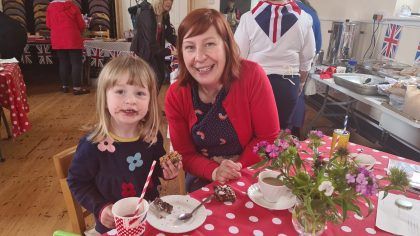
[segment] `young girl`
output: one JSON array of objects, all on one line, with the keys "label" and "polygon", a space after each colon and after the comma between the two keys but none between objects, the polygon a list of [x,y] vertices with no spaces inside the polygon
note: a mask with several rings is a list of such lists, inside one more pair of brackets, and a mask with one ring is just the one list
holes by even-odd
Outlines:
[{"label": "young girl", "polygon": [[[162,135],[158,132],[159,122],[157,96],[155,76],[151,68],[142,59],[131,56],[123,56],[114,59],[105,66],[99,76],[97,90],[97,113],[99,122],[93,132],[81,139],[72,163],[70,167],[67,181],[72,192],[78,202],[95,216],[96,222],[95,230],[102,234],[114,227],[114,220],[111,212],[112,204],[122,198],[140,195],[153,161],[158,159],[165,154]],[[174,179],[182,167],[181,163],[174,165],[169,161],[161,166],[157,165],[153,173],[145,198],[147,200],[152,200],[159,195],[156,187],[160,184],[158,176],[166,179]]]}]

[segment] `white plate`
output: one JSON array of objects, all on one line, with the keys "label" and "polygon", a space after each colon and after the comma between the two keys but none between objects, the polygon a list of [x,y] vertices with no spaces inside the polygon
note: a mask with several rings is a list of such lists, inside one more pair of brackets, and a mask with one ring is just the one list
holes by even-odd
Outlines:
[{"label": "white plate", "polygon": [[376,159],[372,156],[367,154],[359,153],[351,153],[353,154],[349,154],[354,158],[354,160],[359,167],[364,167],[367,169],[372,169],[376,162]]},{"label": "white plate", "polygon": [[188,232],[197,228],[203,224],[207,216],[206,212],[206,208],[203,206],[196,211],[191,219],[185,222],[177,220],[177,216],[181,214],[181,213],[190,212],[201,203],[195,199],[185,195],[169,195],[161,198],[164,201],[172,205],[173,209],[171,214],[167,215],[163,218],[159,218],[155,213],[151,212],[147,215],[147,220],[151,226],[161,231],[169,233],[183,233]]},{"label": "white plate", "polygon": [[277,202],[273,203],[269,202],[264,199],[262,194],[259,188],[257,183],[255,183],[248,188],[248,195],[253,202],[265,208],[273,210],[281,210],[288,209],[294,206],[296,202],[296,197],[292,194],[291,194],[287,196],[281,196]]}]

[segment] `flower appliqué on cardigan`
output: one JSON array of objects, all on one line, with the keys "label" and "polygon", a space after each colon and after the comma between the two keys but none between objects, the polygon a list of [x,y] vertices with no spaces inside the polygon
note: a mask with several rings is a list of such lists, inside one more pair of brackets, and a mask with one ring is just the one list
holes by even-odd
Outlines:
[{"label": "flower appliqu\u00e9 on cardigan", "polygon": [[114,141],[111,137],[108,137],[101,142],[99,142],[97,146],[100,151],[104,152],[105,151],[109,151],[107,152],[113,153],[115,150],[115,146],[113,145]]},{"label": "flower appliqu\u00e9 on cardigan", "polygon": [[143,160],[141,160],[141,154],[139,153],[137,153],[133,156],[128,156],[127,159],[126,159],[129,164],[129,169],[130,171],[134,171],[137,167],[141,167],[143,164]]},{"label": "flower appliqu\u00e9 on cardigan", "polygon": [[121,196],[125,198],[128,197],[132,197],[137,195],[133,184],[131,183],[125,183],[123,182],[121,187],[122,189]]}]

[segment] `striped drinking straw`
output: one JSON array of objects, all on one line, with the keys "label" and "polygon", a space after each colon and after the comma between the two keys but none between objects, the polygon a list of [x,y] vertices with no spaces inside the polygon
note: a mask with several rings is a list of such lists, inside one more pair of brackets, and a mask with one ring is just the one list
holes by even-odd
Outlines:
[{"label": "striped drinking straw", "polygon": [[142,201],[147,190],[147,188],[149,183],[154,170],[154,168],[156,164],[156,160],[154,160],[151,166],[151,168],[149,172],[144,186],[140,197],[138,203],[136,210],[134,214],[137,215],[140,209],[140,204]]}]

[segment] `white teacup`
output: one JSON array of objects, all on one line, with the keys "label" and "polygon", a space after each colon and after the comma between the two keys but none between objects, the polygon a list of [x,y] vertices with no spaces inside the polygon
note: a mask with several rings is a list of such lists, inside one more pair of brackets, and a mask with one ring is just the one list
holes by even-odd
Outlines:
[{"label": "white teacup", "polygon": [[346,73],[346,67],[338,66],[336,68],[336,73]]},{"label": "white teacup", "polygon": [[280,197],[286,195],[290,195],[290,191],[287,187],[282,184],[280,180],[276,179],[280,173],[272,170],[265,170],[261,172],[260,173],[258,177],[258,185],[264,199],[268,202],[274,203],[278,201]]}]

